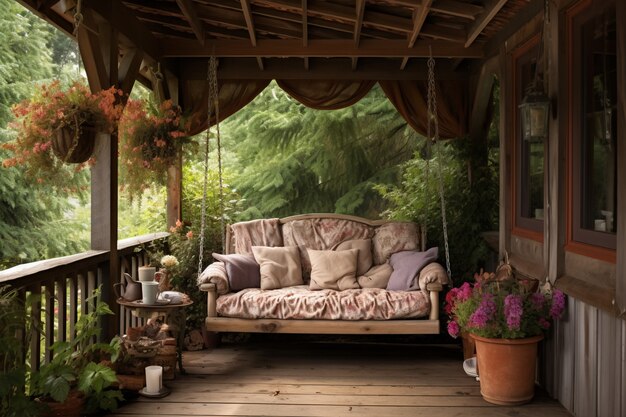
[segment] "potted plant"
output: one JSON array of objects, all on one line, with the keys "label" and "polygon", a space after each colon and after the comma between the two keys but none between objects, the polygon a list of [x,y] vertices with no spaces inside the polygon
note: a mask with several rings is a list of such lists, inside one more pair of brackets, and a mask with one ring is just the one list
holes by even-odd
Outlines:
[{"label": "potted plant", "polygon": [[[112,87],[93,94],[87,86],[80,82],[75,82],[67,88],[63,88],[58,80],[39,86],[32,97],[17,104],[12,109],[15,119],[9,126],[16,132],[16,139],[2,146],[13,153],[12,157],[3,161],[3,167],[25,166],[27,176],[39,182],[52,181],[62,185],[72,173],[81,170],[92,155],[95,147],[95,137],[97,132],[112,133],[116,127],[123,108],[119,99],[123,92]],[[76,167],[68,169],[65,163],[76,163]]]},{"label": "potted plant", "polygon": [[123,400],[121,392],[113,387],[117,382],[116,373],[108,364],[116,361],[120,351],[120,339],[116,337],[109,343],[93,343],[100,331],[99,317],[113,313],[107,304],[97,300],[100,291],[96,290],[87,300],[88,308],[80,317],[76,324],[74,337],[67,341],[57,341],[51,347],[53,358],[31,374],[31,395],[41,403],[49,416],[59,416],[66,417],[77,416],[84,411],[91,412],[99,409],[112,411],[117,408],[117,402]]},{"label": "potted plant", "polygon": [[474,284],[466,283],[448,292],[446,310],[449,314],[448,331],[451,336],[456,337],[463,331],[468,332],[476,344],[477,363],[482,397],[488,402],[505,405],[523,404],[531,400],[534,394],[534,388],[537,345],[551,325],[552,320],[560,318],[565,308],[565,295],[557,289],[550,292],[539,291],[537,283],[529,280],[519,280],[509,275],[501,279],[493,275],[486,274]]},{"label": "potted plant", "polygon": [[176,163],[186,137],[181,108],[168,100],[156,105],[144,100],[129,100],[120,120],[119,126],[121,181],[124,190],[131,196],[139,195],[153,184],[165,185],[167,177],[167,169]]}]

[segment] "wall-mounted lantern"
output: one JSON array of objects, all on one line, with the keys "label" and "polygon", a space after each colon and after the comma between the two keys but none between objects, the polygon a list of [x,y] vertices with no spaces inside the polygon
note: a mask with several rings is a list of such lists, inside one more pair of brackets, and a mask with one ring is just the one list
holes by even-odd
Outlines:
[{"label": "wall-mounted lantern", "polygon": [[521,123],[523,136],[524,140],[532,142],[539,142],[545,140],[548,136],[548,128],[550,101],[543,91],[538,82],[533,82],[529,87],[519,107],[521,115]]}]

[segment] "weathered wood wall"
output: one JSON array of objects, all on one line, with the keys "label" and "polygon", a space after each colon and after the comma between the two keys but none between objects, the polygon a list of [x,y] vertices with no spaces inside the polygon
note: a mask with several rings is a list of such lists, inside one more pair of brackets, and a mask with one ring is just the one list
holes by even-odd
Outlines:
[{"label": "weathered wood wall", "polygon": [[571,412],[576,416],[587,417],[609,417],[626,416],[626,397],[623,392],[626,387],[626,321],[616,318],[614,314],[599,309],[569,296],[566,317],[557,323],[551,338],[544,343],[543,370],[543,383],[548,392],[557,399]]}]

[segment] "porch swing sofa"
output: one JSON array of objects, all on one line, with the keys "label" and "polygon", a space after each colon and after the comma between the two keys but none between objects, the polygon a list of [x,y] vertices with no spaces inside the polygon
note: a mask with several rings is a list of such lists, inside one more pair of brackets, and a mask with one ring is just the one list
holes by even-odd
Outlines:
[{"label": "porch swing sofa", "polygon": [[[213,262],[198,278],[199,289],[207,293],[207,309],[206,328],[208,332],[299,333],[314,334],[436,334],[440,332],[439,311],[439,293],[448,282],[447,274],[440,264],[426,260],[420,271],[408,271],[414,282],[411,289],[389,290],[383,287],[387,281],[376,278],[391,273],[395,253],[415,255],[425,251],[425,230],[415,223],[378,220],[374,221],[354,216],[331,214],[306,214],[277,219],[266,219],[232,224],[227,227],[225,252],[258,257],[258,247],[282,247],[299,255],[298,264],[302,274],[302,285],[271,289],[247,288],[234,292],[228,282],[236,282],[233,269],[229,269],[224,262]],[[362,251],[370,250],[371,268],[357,279],[358,285],[350,284],[349,288],[321,289],[309,281],[317,266],[311,264],[312,256],[318,264],[320,254],[330,272],[339,268],[332,259],[323,259],[328,250],[351,250],[357,252],[358,265],[362,263]],[[261,264],[261,275],[268,264]]]}]

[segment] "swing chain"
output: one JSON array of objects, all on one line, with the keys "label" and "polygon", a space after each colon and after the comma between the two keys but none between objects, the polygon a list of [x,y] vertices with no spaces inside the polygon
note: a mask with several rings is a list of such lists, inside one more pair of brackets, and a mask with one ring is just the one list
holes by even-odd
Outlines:
[{"label": "swing chain", "polygon": [[210,62],[210,87],[215,117],[217,150],[218,164],[219,195],[220,215],[220,223],[222,250],[225,251],[225,236],[224,195],[224,191],[222,169],[222,155],[221,138],[219,121],[220,117],[219,110],[219,94],[217,78],[217,60],[213,55]]},{"label": "swing chain", "polygon": [[83,21],[84,17],[82,13],[82,0],[77,0],[77,2],[74,16],[74,20],[73,25],[74,25],[73,36],[77,36],[79,28]]},{"label": "swing chain", "polygon": [[[447,274],[451,278],[452,276],[450,262],[448,233],[445,198],[444,191],[444,185],[441,155],[439,150],[440,146],[438,143],[439,137],[439,130],[437,109],[436,96],[436,87],[434,73],[435,61],[433,57],[431,48],[428,63],[428,123],[428,135],[427,139],[429,144],[431,142],[430,131],[431,123],[434,125],[434,135],[431,140],[435,145],[437,164],[438,181],[443,232]],[[428,170],[428,161],[427,168]]]}]

